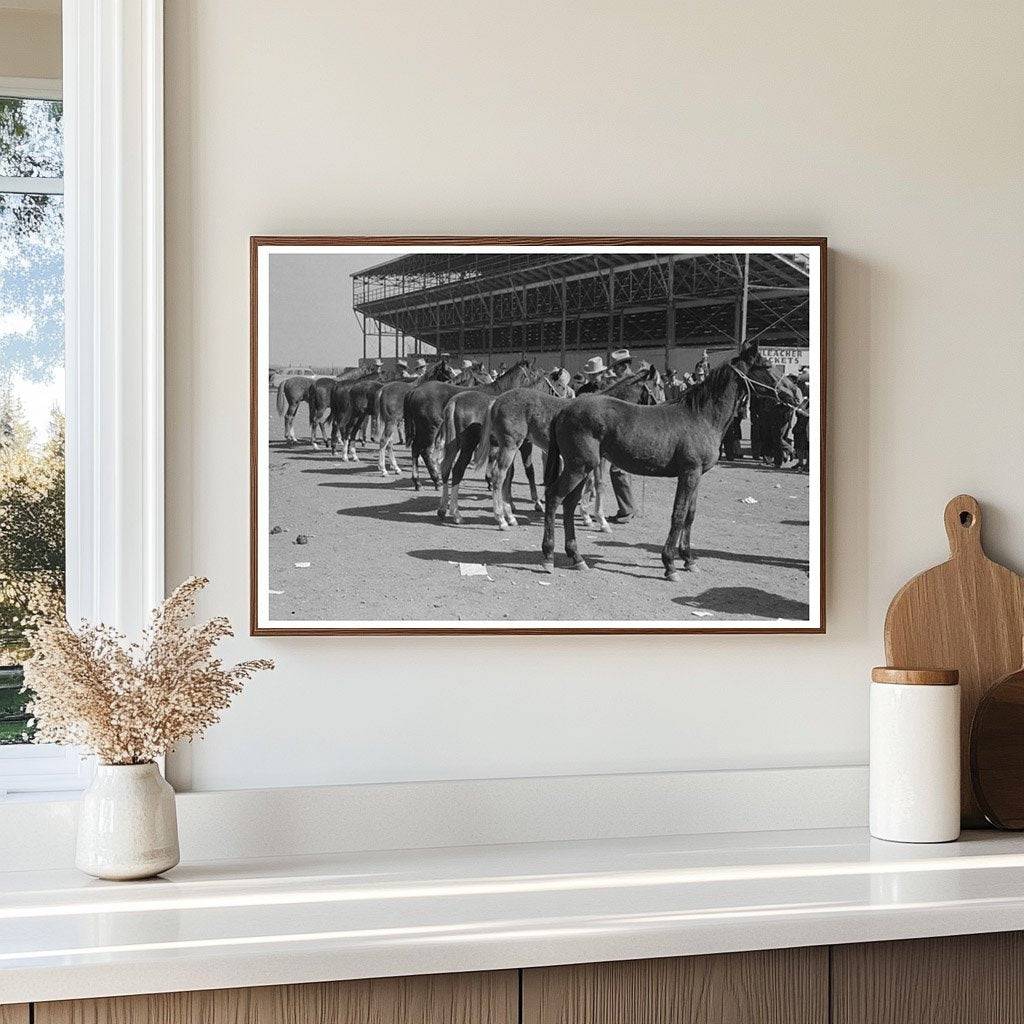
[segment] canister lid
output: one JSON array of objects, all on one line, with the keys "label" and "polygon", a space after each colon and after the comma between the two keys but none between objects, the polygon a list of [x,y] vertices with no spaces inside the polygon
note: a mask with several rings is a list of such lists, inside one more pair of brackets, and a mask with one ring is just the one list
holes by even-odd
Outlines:
[{"label": "canister lid", "polygon": [[923,668],[908,669],[888,667],[876,667],[872,669],[871,678],[873,682],[891,684],[946,686],[959,684],[959,674],[957,669]]}]

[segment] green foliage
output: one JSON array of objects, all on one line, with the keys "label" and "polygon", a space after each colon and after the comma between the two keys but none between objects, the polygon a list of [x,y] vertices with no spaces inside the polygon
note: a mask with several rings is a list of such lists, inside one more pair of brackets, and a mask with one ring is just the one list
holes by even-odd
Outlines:
[{"label": "green foliage", "polygon": [[[62,613],[65,581],[65,539],[64,420],[55,410],[48,437],[40,450],[31,445],[32,436],[19,402],[8,393],[0,402],[0,665],[11,666],[22,662],[30,652],[25,633],[26,623],[39,613]],[[22,710],[28,697],[13,686],[21,676],[0,668],[0,743],[23,742],[27,717]]]}]

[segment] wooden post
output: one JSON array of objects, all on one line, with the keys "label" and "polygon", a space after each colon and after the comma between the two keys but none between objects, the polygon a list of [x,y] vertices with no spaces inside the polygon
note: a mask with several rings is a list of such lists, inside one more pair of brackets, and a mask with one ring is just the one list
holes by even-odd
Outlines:
[{"label": "wooden post", "polygon": [[367,356],[367,343],[366,320],[365,314],[361,315],[362,339],[362,358],[365,360]]},{"label": "wooden post", "polygon": [[665,362],[665,374],[670,373],[670,358],[671,350],[675,345],[675,334],[676,330],[675,317],[674,284],[674,274],[675,256],[670,254],[667,271],[667,294],[666,317]]},{"label": "wooden post", "polygon": [[493,292],[489,297],[488,322],[487,351],[487,356],[488,370],[492,370],[493,356],[494,313],[494,297]]},{"label": "wooden post", "polygon": [[465,301],[464,298],[460,301],[460,321],[458,341],[460,360],[464,354],[465,326]]},{"label": "wooden post", "polygon": [[526,355],[526,305],[527,291],[525,283],[522,288],[522,315],[521,338],[521,358],[525,359]]},{"label": "wooden post", "polygon": [[564,277],[561,283],[561,302],[562,308],[560,342],[560,367],[564,368],[566,357],[567,307],[567,287]]},{"label": "wooden post", "polygon": [[741,325],[740,332],[740,348],[746,343],[747,337],[748,309],[749,285],[749,266],[750,258],[749,253],[744,253],[742,284]]},{"label": "wooden post", "polygon": [[607,350],[606,357],[610,365],[611,354],[613,346],[614,328],[615,298],[615,281],[614,272],[610,267],[609,272],[609,309],[607,339]]},{"label": "wooden post", "polygon": [[435,305],[436,322],[435,345],[437,354],[440,355],[442,350],[441,343],[441,325],[440,302]]},{"label": "wooden post", "polygon": [[378,358],[382,358],[383,338],[383,323],[379,320],[377,320],[378,352]]}]

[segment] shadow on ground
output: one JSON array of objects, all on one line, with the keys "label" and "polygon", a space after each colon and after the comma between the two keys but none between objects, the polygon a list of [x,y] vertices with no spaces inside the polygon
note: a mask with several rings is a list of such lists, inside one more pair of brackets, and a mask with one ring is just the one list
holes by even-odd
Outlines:
[{"label": "shadow on ground", "polygon": [[686,607],[710,610],[715,612],[736,614],[746,617],[757,617],[805,620],[809,619],[809,607],[807,603],[795,601],[760,589],[742,587],[719,587],[711,588],[696,596],[674,598],[673,603]]}]

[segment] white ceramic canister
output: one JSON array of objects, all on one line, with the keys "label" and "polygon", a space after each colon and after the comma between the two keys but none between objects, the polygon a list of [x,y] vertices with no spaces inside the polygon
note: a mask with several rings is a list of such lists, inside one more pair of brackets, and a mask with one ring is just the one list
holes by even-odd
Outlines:
[{"label": "white ceramic canister", "polygon": [[876,668],[872,672],[870,703],[870,834],[877,839],[910,843],[935,843],[956,840],[960,833],[960,732],[961,696],[957,670]]},{"label": "white ceramic canister", "polygon": [[82,871],[99,878],[115,880],[139,879],[153,876],[176,865],[179,860],[179,849],[174,791],[162,776],[156,763],[134,765],[97,765],[93,782],[81,797],[75,865]]}]

